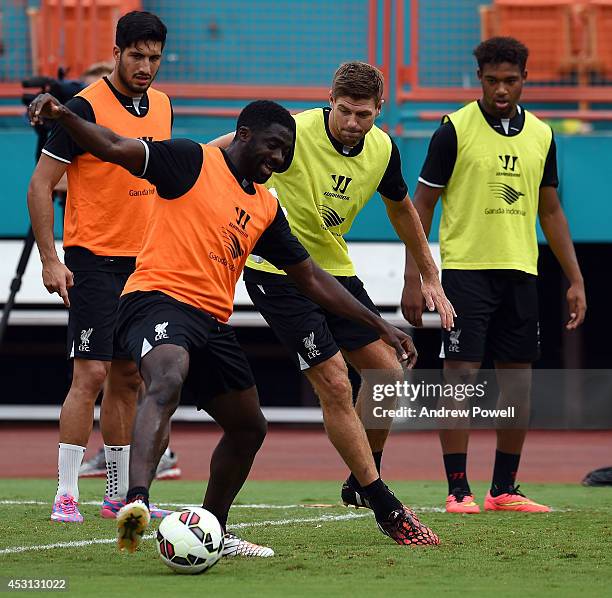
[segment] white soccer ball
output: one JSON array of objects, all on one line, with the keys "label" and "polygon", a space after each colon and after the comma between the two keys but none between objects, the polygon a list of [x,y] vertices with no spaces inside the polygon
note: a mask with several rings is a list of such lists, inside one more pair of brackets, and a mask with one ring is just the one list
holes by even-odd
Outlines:
[{"label": "white soccer ball", "polygon": [[169,567],[178,573],[191,574],[201,573],[212,567],[221,557],[224,546],[224,536],[223,531],[216,517],[208,511],[199,507],[190,507],[170,514],[163,519],[159,527],[156,538],[158,551],[162,561]]}]

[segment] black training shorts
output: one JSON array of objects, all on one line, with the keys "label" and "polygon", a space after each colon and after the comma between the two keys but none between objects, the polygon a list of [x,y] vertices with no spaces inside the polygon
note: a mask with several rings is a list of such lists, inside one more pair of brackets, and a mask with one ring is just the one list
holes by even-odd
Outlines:
[{"label": "black training shorts", "polygon": [[190,353],[189,372],[184,385],[197,400],[198,407],[202,407],[210,398],[233,391],[245,390],[255,385],[251,368],[231,326],[219,322],[209,314],[158,291],[144,292],[137,291],[125,295],[120,301],[115,334],[115,346],[117,351],[127,352],[140,369],[143,358],[155,347],[164,344],[181,346]]},{"label": "black training shorts", "polygon": [[[246,268],[244,277],[247,291],[253,303],[282,343],[289,349],[294,360],[302,371],[325,361],[337,353],[340,348],[350,352],[379,340],[379,336],[373,329],[327,311],[300,292],[295,284],[287,276],[264,273]],[[362,281],[357,277],[335,277],[356,299],[373,312],[379,314],[377,309],[365,290]]]},{"label": "black training shorts", "polygon": [[121,272],[95,271],[74,271],[74,286],[68,290],[70,304],[68,324],[67,344],[68,356],[78,358],[105,361],[110,361],[114,359],[129,359],[128,355],[113,353],[113,331],[115,324],[120,295],[130,274]]},{"label": "black training shorts", "polygon": [[73,246],[65,249],[65,264],[74,274],[74,286],[67,291],[70,302],[67,341],[67,356],[92,360],[109,361],[113,359],[130,359],[126,353],[113,353],[113,336],[120,296],[128,278],[135,268],[135,258],[124,256],[99,256],[82,247]]},{"label": "black training shorts", "polygon": [[458,314],[452,331],[442,331],[442,348],[440,357],[451,360],[480,362],[487,356],[497,361],[521,363],[531,363],[539,358],[539,320],[536,276],[515,270],[449,270],[442,271],[442,287]]}]

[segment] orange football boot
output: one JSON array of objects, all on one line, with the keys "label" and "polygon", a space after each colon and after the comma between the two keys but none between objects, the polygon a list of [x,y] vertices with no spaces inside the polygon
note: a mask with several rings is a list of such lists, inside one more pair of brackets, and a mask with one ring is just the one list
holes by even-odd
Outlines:
[{"label": "orange football boot", "polygon": [[518,484],[516,487],[510,486],[507,492],[494,497],[488,491],[485,498],[484,507],[486,511],[503,511],[530,512],[534,513],[539,512],[551,512],[550,507],[539,504],[528,498],[519,490]]},{"label": "orange football boot", "polygon": [[455,488],[447,498],[446,501],[446,512],[451,513],[476,514],[481,512],[479,505],[475,502],[473,494],[459,488]]}]

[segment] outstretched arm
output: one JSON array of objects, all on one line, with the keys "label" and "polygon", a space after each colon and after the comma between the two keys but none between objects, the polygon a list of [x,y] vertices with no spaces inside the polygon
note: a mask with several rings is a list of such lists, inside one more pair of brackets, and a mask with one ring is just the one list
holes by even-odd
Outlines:
[{"label": "outstretched arm", "polygon": [[291,277],[303,293],[327,310],[341,316],[361,323],[376,330],[381,337],[383,341],[395,349],[399,361],[408,367],[413,367],[416,362],[417,353],[410,337],[400,330],[392,326],[379,316],[372,312],[351,295],[335,278],[320,268],[310,257],[296,264],[283,268]]},{"label": "outstretched arm", "polygon": [[87,121],[79,117],[50,94],[41,94],[33,100],[28,109],[29,117],[32,125],[40,124],[46,119],[57,120],[83,150],[92,154],[101,160],[119,165],[133,173],[139,175],[143,173],[145,165],[146,153],[145,145],[139,140],[120,136],[108,129]]},{"label": "outstretched arm", "polygon": [[556,189],[550,186],[540,188],[538,212],[542,229],[551,248],[570,284],[566,297],[570,315],[570,319],[566,325],[567,330],[576,329],[584,320],[587,307],[583,277],[577,260],[574,247],[571,238],[567,221],[561,206]]},{"label": "outstretched arm", "polygon": [[[407,195],[402,201],[392,201],[383,197],[389,218],[396,232],[405,245],[406,249],[406,256],[410,255],[418,270],[414,275],[415,286],[420,288],[425,303],[430,311],[437,309],[440,317],[442,327],[448,330],[453,328],[455,312],[452,305],[445,295],[440,282],[438,269],[434,261],[417,211]],[[422,284],[417,285],[419,271],[422,277]]]}]

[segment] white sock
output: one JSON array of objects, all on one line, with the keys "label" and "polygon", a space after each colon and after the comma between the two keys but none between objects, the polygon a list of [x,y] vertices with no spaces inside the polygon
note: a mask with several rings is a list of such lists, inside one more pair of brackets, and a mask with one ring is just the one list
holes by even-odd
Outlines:
[{"label": "white sock", "polygon": [[79,471],[85,451],[85,447],[59,442],[58,467],[58,487],[56,497],[56,501],[61,496],[65,494],[72,495],[77,502],[79,498],[78,479]]},{"label": "white sock", "polygon": [[130,445],[120,446],[114,446],[104,445],[105,456],[106,460],[106,484],[105,495],[113,500],[120,500],[125,501],[128,489],[129,481],[129,467]]},{"label": "white sock", "polygon": [[172,453],[172,452],[169,446],[165,449],[164,456],[171,457]]}]

